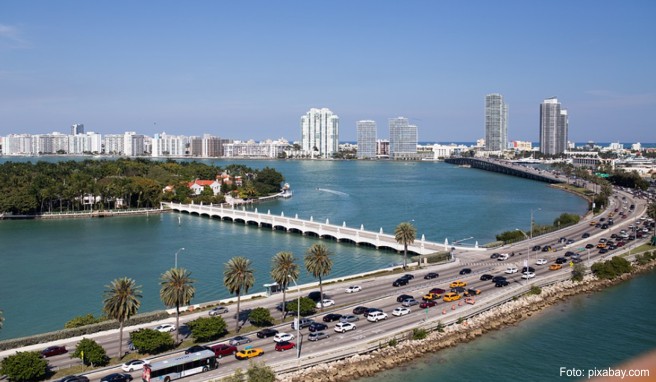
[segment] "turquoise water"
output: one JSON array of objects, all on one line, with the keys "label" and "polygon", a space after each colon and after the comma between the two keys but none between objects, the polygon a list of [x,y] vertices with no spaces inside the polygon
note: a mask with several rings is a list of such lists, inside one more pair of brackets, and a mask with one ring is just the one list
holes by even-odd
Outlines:
[{"label": "turquoise water", "polygon": [[[560,375],[560,367],[583,369],[586,376],[589,369],[616,367],[624,361],[656,348],[656,327],[653,323],[656,310],[652,291],[656,289],[656,271],[646,274],[598,293],[576,296],[520,323],[516,326],[493,332],[468,343],[427,355],[416,361],[399,368],[381,373],[375,377],[358,379],[358,382],[388,382],[406,380],[414,382],[445,381],[503,381],[507,380],[532,381],[576,380],[581,379]],[[656,365],[651,366],[652,381],[656,372]]]},{"label": "turquoise water", "polygon": [[[72,317],[88,313],[100,314],[104,287],[115,278],[126,276],[133,278],[144,288],[141,312],[164,308],[159,299],[158,276],[174,265],[174,253],[184,246],[178,257],[179,266],[188,268],[196,280],[197,292],[193,302],[197,303],[230,297],[222,283],[223,265],[233,256],[245,256],[253,261],[257,281],[250,292],[261,292],[263,284],[270,282],[271,255],[284,250],[292,251],[302,264],[303,253],[318,239],[188,215],[165,214],[160,215],[52,221],[0,221],[0,308],[4,311],[5,321],[0,338],[10,338],[59,329]],[[538,224],[550,224],[562,212],[584,213],[588,203],[572,195],[550,188],[545,184],[478,170],[460,168],[442,163],[422,162],[302,161],[212,161],[206,162],[218,165],[241,163],[257,168],[274,167],[283,173],[294,191],[294,197],[255,206],[261,211],[300,217],[357,227],[391,233],[396,225],[403,221],[412,221],[417,228],[419,237],[438,242],[467,239],[465,244],[486,243],[494,240],[494,235],[503,231],[529,228],[530,209],[536,210],[535,219]],[[335,255],[332,277],[377,269],[401,260],[401,255],[391,252],[379,252],[369,248],[323,241]],[[314,281],[303,269],[300,282]]]}]

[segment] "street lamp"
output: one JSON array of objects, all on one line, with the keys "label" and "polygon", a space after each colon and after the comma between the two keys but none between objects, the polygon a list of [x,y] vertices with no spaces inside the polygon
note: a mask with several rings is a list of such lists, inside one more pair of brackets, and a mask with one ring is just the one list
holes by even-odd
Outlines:
[{"label": "street lamp", "polygon": [[291,275],[287,275],[287,277],[293,281],[297,289],[297,315],[295,319],[295,324],[297,333],[296,338],[296,342],[297,358],[300,358],[300,298],[301,294],[300,292],[300,288],[295,280]]},{"label": "street lamp", "polygon": [[178,255],[180,252],[185,250],[185,248],[183,247],[181,248],[177,251],[175,253],[175,268],[177,268],[178,260]]},{"label": "street lamp", "polygon": [[[528,272],[530,271],[529,267],[530,261],[529,263],[530,257],[529,258],[530,250],[530,241],[529,237],[523,230],[516,228],[516,230],[522,233],[526,239],[527,241],[527,255],[526,264],[525,266],[527,267],[526,271]],[[526,282],[528,283],[528,278],[527,276]]]}]

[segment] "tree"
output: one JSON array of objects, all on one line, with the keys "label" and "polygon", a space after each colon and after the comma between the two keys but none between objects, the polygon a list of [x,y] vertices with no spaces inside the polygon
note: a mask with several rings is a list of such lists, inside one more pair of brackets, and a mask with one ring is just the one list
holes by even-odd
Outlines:
[{"label": "tree", "polygon": [[247,293],[250,288],[254,285],[254,272],[251,266],[251,261],[244,257],[237,256],[232,258],[225,264],[224,277],[224,284],[231,294],[236,294],[237,297],[236,328],[237,333],[240,329],[240,298],[242,292]]},{"label": "tree", "polygon": [[275,373],[270,367],[266,366],[263,362],[259,363],[251,360],[248,370],[246,372],[249,382],[274,382],[276,378]]},{"label": "tree", "polygon": [[163,352],[173,348],[174,346],[174,342],[171,336],[167,333],[156,331],[158,330],[144,328],[130,333],[131,342],[140,354],[155,354]]},{"label": "tree", "polygon": [[179,340],[179,321],[180,307],[190,304],[191,301],[195,294],[195,288],[192,284],[196,281],[190,278],[191,273],[183,268],[172,268],[161,276],[160,283],[161,287],[160,292],[160,298],[166,307],[176,307],[176,344]]},{"label": "tree", "polygon": [[104,348],[92,339],[83,338],[76,346],[76,348],[71,357],[81,359],[84,365],[98,366],[108,365],[109,359]]},{"label": "tree", "polygon": [[221,382],[246,382],[246,378],[241,368],[237,368],[232,375],[223,378]]},{"label": "tree", "polygon": [[[307,316],[315,313],[316,303],[311,299],[307,297],[300,297],[300,316]],[[295,299],[287,303],[287,310],[291,313],[296,314],[298,310],[298,299]]]},{"label": "tree", "polygon": [[135,280],[125,277],[112,280],[111,284],[106,286],[103,310],[108,318],[117,320],[119,323],[119,342],[118,359],[122,358],[123,332],[124,323],[131,317],[136,314],[140,306],[139,298],[142,298],[140,286],[136,286]]},{"label": "tree", "polygon": [[653,202],[649,204],[647,208],[647,214],[651,219],[655,219],[656,221],[656,202]]},{"label": "tree", "polygon": [[[294,262],[296,261],[292,253],[282,251],[284,252],[279,252],[273,257],[272,263],[271,278],[282,288],[283,302],[283,307],[286,306],[286,291],[290,282],[290,278],[297,281],[300,273],[299,266]],[[285,309],[282,309],[282,314],[283,320],[287,313]]]},{"label": "tree", "polygon": [[314,244],[307,250],[305,258],[305,264],[306,268],[314,277],[319,279],[320,295],[321,295],[320,304],[321,309],[323,312],[323,291],[322,278],[330,273],[333,263],[330,257],[331,254],[324,244]]},{"label": "tree", "polygon": [[264,326],[269,326],[273,324],[273,317],[268,309],[261,307],[253,309],[250,313],[248,318],[251,324],[259,327]]},{"label": "tree", "polygon": [[582,281],[585,274],[586,269],[584,264],[580,262],[574,265],[572,269],[572,280],[578,282]]},{"label": "tree", "polygon": [[46,375],[48,366],[48,362],[42,358],[39,352],[17,352],[16,354],[10,355],[3,359],[0,365],[0,375],[6,375],[9,380],[15,382],[42,380]]},{"label": "tree", "polygon": [[395,239],[398,244],[403,244],[404,248],[404,263],[403,268],[406,269],[407,267],[407,248],[409,244],[413,244],[416,237],[416,229],[411,223],[407,222],[402,222],[396,227],[395,232]]},{"label": "tree", "polygon": [[227,325],[224,319],[219,316],[213,316],[211,317],[200,317],[185,324],[189,327],[192,336],[196,342],[206,342],[214,340],[224,335],[227,331]]}]

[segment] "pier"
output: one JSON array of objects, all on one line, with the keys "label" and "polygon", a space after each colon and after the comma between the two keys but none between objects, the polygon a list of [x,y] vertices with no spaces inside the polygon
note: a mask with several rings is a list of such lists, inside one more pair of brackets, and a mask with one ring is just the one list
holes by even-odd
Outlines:
[{"label": "pier", "polygon": [[445,158],[445,163],[453,164],[463,166],[515,176],[552,184],[561,183],[565,183],[566,179],[536,168],[506,161],[480,158],[462,157]]},{"label": "pier", "polygon": [[[378,232],[366,230],[362,225],[358,228],[347,227],[345,222],[340,225],[331,224],[328,219],[323,222],[302,219],[295,215],[289,218],[282,213],[278,215],[273,215],[269,212],[265,213],[253,212],[221,205],[184,204],[170,203],[161,203],[162,207],[178,212],[213,218],[266,228],[304,235],[309,235],[357,245],[366,245],[381,249],[387,249],[402,252],[404,248],[402,244],[397,243],[393,234],[384,233],[382,227]],[[427,241],[423,234],[421,238],[417,238],[414,243],[408,246],[408,252],[420,255],[426,255],[442,251],[449,251],[453,248],[471,250],[484,250],[483,248],[464,246],[456,246],[449,244],[446,240],[442,243]]]}]

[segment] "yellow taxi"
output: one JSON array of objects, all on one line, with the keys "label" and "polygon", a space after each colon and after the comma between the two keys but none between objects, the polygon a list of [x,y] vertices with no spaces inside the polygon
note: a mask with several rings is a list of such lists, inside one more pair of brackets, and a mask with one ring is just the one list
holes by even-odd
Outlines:
[{"label": "yellow taxi", "polygon": [[244,349],[235,353],[235,358],[239,360],[243,360],[252,358],[263,355],[264,351],[260,348],[248,348],[248,347]]},{"label": "yellow taxi", "polygon": [[463,287],[464,287],[468,284],[466,282],[458,280],[459,281],[455,281],[450,284],[450,288]]},{"label": "yellow taxi", "polygon": [[562,266],[561,264],[553,264],[549,266],[549,269],[552,270],[559,270],[563,267]]},{"label": "yellow taxi", "polygon": [[449,292],[444,295],[443,300],[445,302],[449,302],[459,300],[461,297],[461,295],[457,293],[453,292]]},{"label": "yellow taxi", "polygon": [[430,301],[437,300],[441,298],[442,297],[441,295],[437,293],[432,293],[430,292],[423,296],[423,300]]}]

